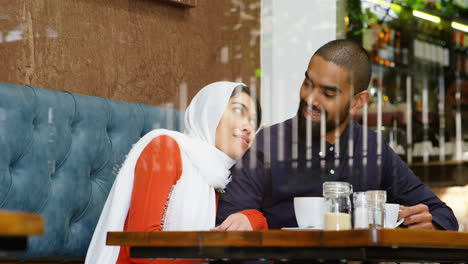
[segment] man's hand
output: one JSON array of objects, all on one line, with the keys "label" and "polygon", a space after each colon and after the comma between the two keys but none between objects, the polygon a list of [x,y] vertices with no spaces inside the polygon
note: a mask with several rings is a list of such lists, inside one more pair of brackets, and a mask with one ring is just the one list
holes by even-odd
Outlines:
[{"label": "man's hand", "polygon": [[429,211],[428,206],[423,204],[418,204],[413,206],[407,207],[400,205],[399,219],[406,218],[402,224],[406,225],[410,229],[426,229],[435,230],[436,228],[432,220],[432,215]]},{"label": "man's hand", "polygon": [[248,217],[241,213],[234,213],[229,216],[229,217],[225,219],[222,224],[216,227],[211,229],[210,231],[252,231],[253,229],[248,218]]}]

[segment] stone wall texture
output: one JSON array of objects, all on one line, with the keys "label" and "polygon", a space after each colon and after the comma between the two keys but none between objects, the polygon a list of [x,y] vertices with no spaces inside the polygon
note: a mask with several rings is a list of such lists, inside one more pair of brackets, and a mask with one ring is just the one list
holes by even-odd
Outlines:
[{"label": "stone wall texture", "polygon": [[198,0],[195,8],[185,8],[159,0],[0,0],[0,82],[30,85],[37,87],[136,102],[154,105],[165,105],[170,103],[177,108],[183,108],[199,89],[211,82],[222,80],[241,81],[258,89],[259,78],[255,74],[260,65],[260,0]]}]

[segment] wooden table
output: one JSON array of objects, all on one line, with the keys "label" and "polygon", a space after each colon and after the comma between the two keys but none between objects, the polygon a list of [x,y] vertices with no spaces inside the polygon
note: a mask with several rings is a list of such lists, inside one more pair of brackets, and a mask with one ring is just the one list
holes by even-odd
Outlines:
[{"label": "wooden table", "polygon": [[44,221],[42,216],[36,214],[23,212],[13,211],[0,210],[0,251],[13,250],[23,250],[27,249],[27,237],[33,235],[42,235],[44,232]]},{"label": "wooden table", "polygon": [[135,258],[193,258],[231,260],[247,259],[252,260],[274,259],[283,261],[288,260],[304,260],[308,259],[321,260],[379,261],[412,261],[463,262],[468,261],[468,233],[447,231],[437,231],[394,229],[364,229],[362,230],[336,231],[295,231],[278,230],[256,231],[208,232],[109,232],[107,238],[107,245],[119,245],[130,246],[130,255]]}]

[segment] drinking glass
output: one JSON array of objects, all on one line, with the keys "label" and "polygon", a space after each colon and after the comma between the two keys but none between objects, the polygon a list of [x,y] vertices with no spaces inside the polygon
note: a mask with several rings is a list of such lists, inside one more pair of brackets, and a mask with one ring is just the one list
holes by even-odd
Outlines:
[{"label": "drinking glass", "polygon": [[384,228],[385,211],[386,195],[386,191],[378,190],[374,190],[372,191],[366,191],[366,195],[368,207],[368,214],[369,228]]}]

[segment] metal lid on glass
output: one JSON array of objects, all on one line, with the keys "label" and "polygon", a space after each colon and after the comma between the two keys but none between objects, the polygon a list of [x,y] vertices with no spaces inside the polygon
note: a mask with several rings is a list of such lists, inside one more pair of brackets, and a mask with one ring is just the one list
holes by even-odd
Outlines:
[{"label": "metal lid on glass", "polygon": [[350,183],[346,182],[330,181],[328,181],[323,183],[323,194],[324,196],[331,195],[338,195],[336,194],[350,195],[353,191],[352,185]]}]

